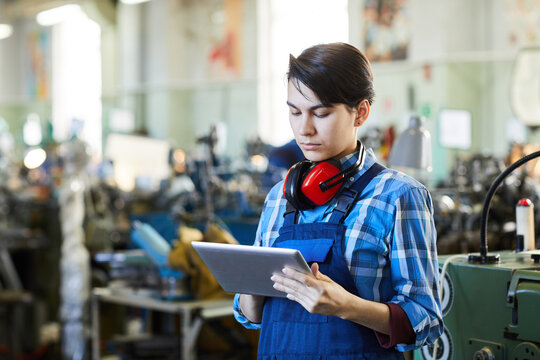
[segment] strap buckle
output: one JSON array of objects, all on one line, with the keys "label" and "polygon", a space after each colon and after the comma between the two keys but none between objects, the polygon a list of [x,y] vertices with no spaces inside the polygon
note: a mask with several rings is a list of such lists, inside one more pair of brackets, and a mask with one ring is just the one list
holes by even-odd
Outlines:
[{"label": "strap buckle", "polygon": [[358,191],[351,189],[345,189],[339,198],[333,211],[338,211],[344,214],[344,215],[347,214],[351,206],[356,198],[358,194]]}]

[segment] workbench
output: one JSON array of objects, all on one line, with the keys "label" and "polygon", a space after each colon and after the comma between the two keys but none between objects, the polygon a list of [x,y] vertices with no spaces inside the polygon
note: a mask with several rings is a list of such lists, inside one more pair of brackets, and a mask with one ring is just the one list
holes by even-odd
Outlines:
[{"label": "workbench", "polygon": [[232,316],[233,312],[233,302],[232,298],[215,300],[197,300],[175,301],[162,300],[154,298],[137,295],[121,294],[116,293],[107,288],[94,288],[92,291],[91,303],[92,321],[92,360],[101,360],[100,349],[100,302],[109,303],[181,315],[180,316],[181,322],[180,326],[181,330],[179,335],[181,344],[182,360],[196,360],[196,343],[201,327],[205,321],[227,316]]}]

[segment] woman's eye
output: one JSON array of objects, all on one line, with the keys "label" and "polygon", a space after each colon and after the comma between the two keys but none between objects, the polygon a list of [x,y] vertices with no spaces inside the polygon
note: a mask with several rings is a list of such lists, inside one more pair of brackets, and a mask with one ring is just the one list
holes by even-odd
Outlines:
[{"label": "woman's eye", "polygon": [[292,114],[290,115],[297,116],[301,115],[301,112],[293,111],[289,112]]},{"label": "woman's eye", "polygon": [[322,113],[318,114],[313,114],[317,117],[320,118],[324,118],[328,116],[330,114],[328,113]]}]

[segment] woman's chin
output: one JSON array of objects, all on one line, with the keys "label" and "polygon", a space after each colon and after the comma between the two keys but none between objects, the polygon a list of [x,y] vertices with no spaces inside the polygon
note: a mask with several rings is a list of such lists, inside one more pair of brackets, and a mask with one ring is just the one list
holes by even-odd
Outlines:
[{"label": "woman's chin", "polygon": [[311,161],[314,162],[320,162],[329,159],[330,157],[323,154],[310,152],[304,152],[304,155],[306,159]]}]

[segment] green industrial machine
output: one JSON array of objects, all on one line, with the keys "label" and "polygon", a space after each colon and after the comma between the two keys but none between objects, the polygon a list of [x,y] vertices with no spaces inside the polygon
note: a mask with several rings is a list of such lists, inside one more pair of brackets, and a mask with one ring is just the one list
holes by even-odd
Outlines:
[{"label": "green industrial machine", "polygon": [[[505,359],[512,360],[540,359],[540,250],[516,253],[512,251],[501,251],[499,263],[485,264],[470,263],[466,256],[452,260],[447,267],[443,283],[442,311],[445,328],[444,333],[438,341],[435,359],[452,360],[472,359],[477,360]],[[415,352],[415,359],[433,359],[433,346],[426,346]],[[441,267],[449,256],[440,256]]]},{"label": "green industrial machine", "polygon": [[[494,180],[486,196],[483,207],[480,228],[480,252],[476,254],[445,256],[439,258],[441,268],[443,293],[441,303],[444,325],[444,332],[434,346],[426,346],[415,352],[415,359],[434,360],[497,360],[501,359],[516,360],[540,360],[540,250],[518,251],[504,251],[499,254],[488,253],[487,224],[490,203],[498,187],[510,173],[527,162],[540,156],[539,150],[513,163]],[[523,249],[522,239],[516,239],[516,248]],[[532,235],[534,240],[534,229]]]}]

